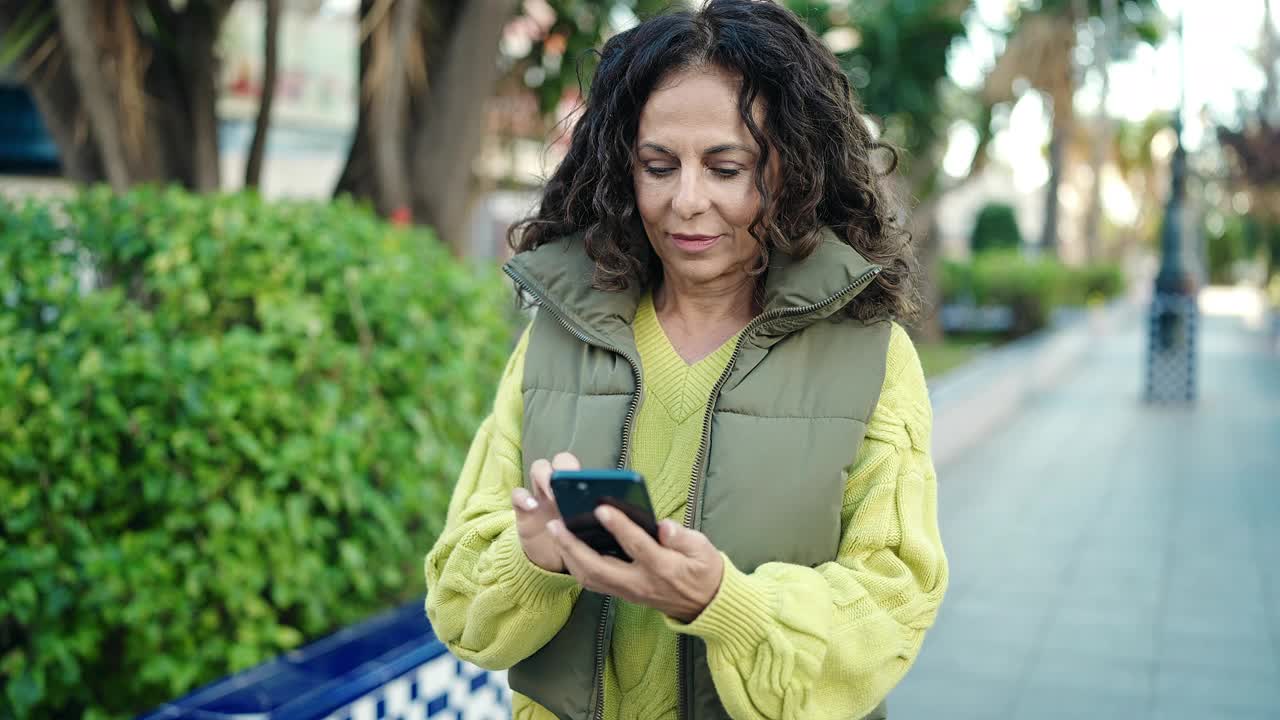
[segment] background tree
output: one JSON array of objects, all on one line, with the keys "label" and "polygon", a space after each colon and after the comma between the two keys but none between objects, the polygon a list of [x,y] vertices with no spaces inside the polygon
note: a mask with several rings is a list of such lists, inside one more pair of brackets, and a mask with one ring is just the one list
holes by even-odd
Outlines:
[{"label": "background tree", "polygon": [[940,189],[939,174],[950,112],[945,98],[956,89],[947,76],[947,55],[953,43],[965,36],[964,17],[972,3],[958,0],[917,0],[913,2],[815,2],[807,0],[790,0],[787,4],[813,27],[836,53],[868,113],[880,128],[882,139],[901,150],[900,188],[907,226],[918,249],[923,276],[923,292],[930,311],[912,331],[920,340],[939,341],[943,333],[935,311],[941,300],[938,272],[939,249],[935,233],[931,232]]},{"label": "background tree", "polygon": [[283,0],[265,0],[265,17],[263,47],[263,78],[261,86],[260,105],[246,164],[244,185],[248,187],[255,187],[259,184],[276,87],[279,55],[279,29]]},{"label": "background tree", "polygon": [[[144,182],[174,182],[198,191],[216,191],[221,185],[216,111],[218,66],[215,42],[234,0],[105,0],[101,2],[6,0],[0,3],[0,44],[28,86],[60,150],[65,176],[81,183],[109,182],[116,191]],[[455,243],[461,242],[470,164],[484,136],[484,104],[498,75],[497,50],[501,30],[516,9],[517,0],[362,0],[358,16],[360,39],[360,102],[356,135],[337,189],[372,202],[382,212],[436,225],[440,235]],[[271,103],[271,88],[266,83],[246,178],[251,185],[259,171]],[[269,1],[267,48],[273,48],[278,26],[279,0]]]},{"label": "background tree", "polygon": [[[1075,109],[1075,97],[1082,75],[1075,64],[1081,23],[1092,18],[1105,16],[1101,0],[1042,0],[1034,4],[1022,3],[1014,10],[1012,29],[1004,49],[984,82],[983,97],[988,104],[1015,101],[1021,97],[1020,81],[1043,94],[1050,108],[1051,126],[1049,149],[1050,178],[1045,189],[1044,221],[1040,243],[1047,252],[1058,252],[1059,192],[1072,132],[1078,125]],[[1110,19],[1116,24],[1108,28],[1106,47],[1109,57],[1122,57],[1132,53],[1138,43],[1155,43],[1161,35],[1162,16],[1152,0],[1125,0],[1123,12]]]},{"label": "background tree", "polygon": [[140,182],[171,181],[199,191],[216,191],[220,183],[216,107],[217,96],[215,42],[233,0],[191,0],[181,3],[164,0],[104,0],[89,3],[66,0],[50,3],[33,0],[0,1],[0,43],[24,79],[59,149],[66,177],[83,183],[108,181],[117,192]]},{"label": "background tree", "polygon": [[1264,22],[1261,29],[1257,58],[1266,80],[1254,107],[1244,102],[1235,126],[1219,125],[1216,129],[1217,141],[1226,148],[1231,162],[1231,183],[1249,199],[1249,208],[1245,224],[1250,246],[1263,246],[1267,259],[1269,277],[1280,272],[1280,40],[1275,29],[1272,0],[1265,0]]},{"label": "background tree", "polygon": [[989,203],[982,207],[975,222],[970,241],[971,251],[975,254],[998,250],[1016,251],[1022,249],[1023,241],[1020,229],[1017,223],[1016,210],[1006,203]]}]

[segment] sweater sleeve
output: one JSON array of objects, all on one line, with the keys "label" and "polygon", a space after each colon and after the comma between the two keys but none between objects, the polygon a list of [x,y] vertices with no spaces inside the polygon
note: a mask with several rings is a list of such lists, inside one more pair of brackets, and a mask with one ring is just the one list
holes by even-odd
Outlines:
[{"label": "sweater sleeve", "polygon": [[837,559],[814,568],[771,562],[746,575],[726,559],[721,589],[705,610],[690,625],[666,620],[674,631],[703,638],[716,689],[729,714],[737,720],[807,720],[862,717],[882,701],[906,673],[936,615],[947,584],[948,571],[936,519],[936,479],[929,453],[931,414],[924,378],[915,350],[902,327],[893,326],[883,389],[858,457],[848,471],[842,507],[842,536]]},{"label": "sweater sleeve", "polygon": [[509,493],[523,482],[521,446],[523,366],[528,340],[527,329],[508,362],[498,388],[493,411],[476,432],[450,502],[445,528],[424,560],[427,586],[426,612],[437,637],[458,657],[490,670],[506,669],[533,654],[554,636],[567,620],[581,588],[571,575],[547,572],[529,561],[519,541]]}]

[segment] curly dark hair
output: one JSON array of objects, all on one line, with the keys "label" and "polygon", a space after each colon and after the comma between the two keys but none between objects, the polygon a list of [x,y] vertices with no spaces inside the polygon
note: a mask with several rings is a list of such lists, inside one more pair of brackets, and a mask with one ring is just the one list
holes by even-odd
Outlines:
[{"label": "curly dark hair", "polygon": [[[834,54],[792,12],[768,0],[711,0],[700,10],[661,14],[613,37],[605,44],[567,154],[545,186],[538,209],[510,229],[508,240],[519,253],[579,233],[596,268],[594,286],[605,291],[650,286],[660,278],[661,269],[640,222],[631,178],[640,113],[653,88],[673,71],[699,67],[717,67],[742,78],[737,109],[760,149],[754,183],[762,201],[749,231],[759,245],[758,273],[767,272],[770,251],[803,259],[819,245],[821,228],[828,227],[870,261],[884,267],[878,278],[845,309],[847,315],[866,322],[889,319],[907,322],[918,314],[920,305],[912,240],[898,222],[887,180],[897,166],[898,152],[873,138],[854,93]],[[778,196],[772,195],[764,172],[772,152],[778,153]],[[764,108],[763,128],[750,112],[758,99]],[[873,153],[885,151],[887,168],[877,169]]]}]

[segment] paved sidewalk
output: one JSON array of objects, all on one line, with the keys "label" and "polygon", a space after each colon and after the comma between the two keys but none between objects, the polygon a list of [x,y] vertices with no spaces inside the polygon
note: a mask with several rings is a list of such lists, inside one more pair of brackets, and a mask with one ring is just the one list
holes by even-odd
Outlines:
[{"label": "paved sidewalk", "polygon": [[1142,317],[1135,315],[1097,336],[1060,382],[1032,397],[1010,423],[939,470],[941,523],[954,575],[940,619],[915,667],[889,700],[894,720],[986,718],[1147,718],[1154,720],[1223,718],[1280,719],[1280,356],[1268,351],[1266,334],[1234,317],[1207,317],[1201,334],[1201,400],[1192,408],[1150,408],[1139,402],[1144,352]]}]

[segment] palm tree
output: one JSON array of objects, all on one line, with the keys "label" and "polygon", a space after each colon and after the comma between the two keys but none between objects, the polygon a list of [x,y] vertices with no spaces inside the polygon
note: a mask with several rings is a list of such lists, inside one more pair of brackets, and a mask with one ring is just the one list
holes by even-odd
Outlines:
[{"label": "palm tree", "polygon": [[1108,57],[1131,52],[1138,42],[1153,42],[1160,36],[1156,24],[1160,14],[1150,0],[1129,3],[1132,10],[1121,16],[1113,12],[1104,13],[1103,0],[1043,0],[1033,9],[1021,7],[1016,11],[1014,28],[1004,50],[986,79],[982,95],[988,104],[1013,101],[1019,97],[1019,80],[1043,94],[1048,101],[1052,112],[1049,154],[1050,176],[1047,186],[1041,245],[1046,252],[1058,252],[1059,193],[1070,135],[1078,127],[1073,99],[1082,79],[1075,60],[1078,43],[1078,24],[1101,13],[1114,23],[1107,30],[1109,42],[1104,44]]}]

